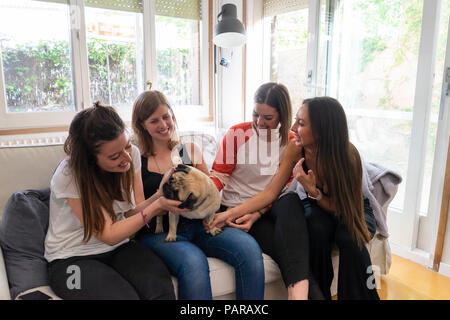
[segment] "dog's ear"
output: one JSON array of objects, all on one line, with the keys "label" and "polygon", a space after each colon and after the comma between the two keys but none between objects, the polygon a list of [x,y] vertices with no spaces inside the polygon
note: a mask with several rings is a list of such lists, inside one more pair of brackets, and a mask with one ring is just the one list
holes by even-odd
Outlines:
[{"label": "dog's ear", "polygon": [[189,209],[192,209],[194,206],[197,200],[197,197],[194,196],[193,193],[190,193],[188,197],[187,197],[185,201],[178,206],[181,209],[185,208]]},{"label": "dog's ear", "polygon": [[188,174],[190,169],[189,168],[189,167],[183,164],[180,164],[176,167],[175,172],[183,172],[187,174]]}]

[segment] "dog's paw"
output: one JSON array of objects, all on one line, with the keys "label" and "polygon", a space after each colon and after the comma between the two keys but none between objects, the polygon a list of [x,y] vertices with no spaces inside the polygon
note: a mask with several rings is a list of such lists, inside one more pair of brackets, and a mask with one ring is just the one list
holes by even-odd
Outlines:
[{"label": "dog's paw", "polygon": [[213,236],[215,236],[222,232],[221,228],[214,227],[210,230],[210,234]]},{"label": "dog's paw", "polygon": [[165,239],[166,242],[175,242],[177,238],[176,234],[171,234],[169,233]]}]

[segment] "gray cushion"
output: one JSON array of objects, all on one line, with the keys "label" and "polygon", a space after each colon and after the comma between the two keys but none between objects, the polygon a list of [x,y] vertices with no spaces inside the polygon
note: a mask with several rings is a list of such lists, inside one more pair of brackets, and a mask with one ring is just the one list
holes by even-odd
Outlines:
[{"label": "gray cushion", "polygon": [[49,206],[50,188],[42,190],[27,190],[14,193],[8,200],[0,225],[0,242],[4,257],[11,295],[13,299],[20,293],[24,291],[35,287],[48,285],[47,261],[44,257],[44,242],[48,226],[49,214]]}]

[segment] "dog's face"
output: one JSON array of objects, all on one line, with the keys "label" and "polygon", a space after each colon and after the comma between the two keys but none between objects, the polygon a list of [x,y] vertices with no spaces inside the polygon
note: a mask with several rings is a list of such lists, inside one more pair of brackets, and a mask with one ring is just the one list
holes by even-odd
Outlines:
[{"label": "dog's face", "polygon": [[[179,208],[186,208],[191,211],[180,214],[184,217],[190,219],[205,219],[206,223],[210,224],[214,217],[215,212],[220,208],[220,195],[217,188],[208,175],[193,167],[179,164],[172,175],[163,186],[163,193],[166,198],[181,201]],[[178,221],[178,215],[169,213],[169,232],[165,241],[176,241],[176,229]],[[210,230],[210,234],[214,236],[221,232],[220,228],[215,227]]]},{"label": "dog's face", "polygon": [[167,182],[163,186],[163,193],[166,198],[181,201],[182,203],[179,208],[193,209],[201,196],[205,191],[209,177],[199,170],[179,163],[174,172]]}]

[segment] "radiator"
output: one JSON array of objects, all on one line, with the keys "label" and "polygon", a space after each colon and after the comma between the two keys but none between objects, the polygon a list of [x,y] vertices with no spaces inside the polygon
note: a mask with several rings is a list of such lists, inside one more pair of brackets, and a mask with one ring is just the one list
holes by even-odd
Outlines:
[{"label": "radiator", "polygon": [[42,133],[38,134],[16,135],[10,135],[0,136],[0,148],[9,147],[37,146],[42,145],[54,145],[63,144],[67,137],[68,132],[61,132],[57,133]]}]

